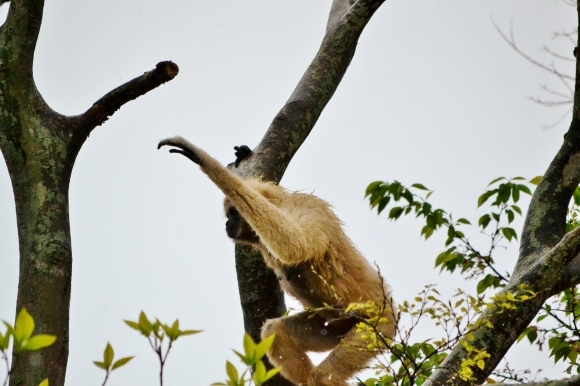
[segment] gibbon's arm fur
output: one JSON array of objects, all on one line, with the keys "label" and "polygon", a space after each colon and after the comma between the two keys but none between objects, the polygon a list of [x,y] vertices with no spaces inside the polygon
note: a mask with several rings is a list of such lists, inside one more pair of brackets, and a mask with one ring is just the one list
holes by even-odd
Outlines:
[{"label": "gibbon's arm fur", "polygon": [[[262,339],[275,333],[276,337],[267,354],[273,366],[281,366],[281,375],[298,385],[317,386],[348,386],[348,379],[365,367],[376,354],[368,335],[357,331],[357,323],[373,317],[364,310],[344,312],[350,303],[371,302],[378,306],[381,318],[373,324],[376,332],[389,339],[395,335],[397,316],[396,306],[392,302],[390,289],[379,274],[360,253],[342,229],[342,224],[330,208],[329,204],[314,195],[288,191],[274,184],[255,179],[242,180],[204,152],[180,136],[160,141],[159,146],[174,146],[169,152],[182,154],[196,163],[225,194],[226,232],[235,242],[252,245],[259,249],[267,265],[274,271],[283,289],[302,303],[306,309],[300,313],[267,320],[262,328]],[[329,355],[315,367],[306,352],[323,352],[331,350]],[[237,154],[237,160],[248,151],[240,147],[242,154]]]},{"label": "gibbon's arm fur", "polygon": [[299,207],[288,213],[270,202],[261,194],[246,183],[239,177],[232,173],[204,151],[180,136],[161,140],[158,149],[164,146],[176,146],[169,152],[182,154],[200,166],[202,170],[230,200],[233,205],[247,221],[269,252],[283,263],[289,265],[295,265],[305,261],[322,259],[327,249],[330,238],[329,231],[325,226],[316,220],[316,213],[307,213],[308,207]]}]

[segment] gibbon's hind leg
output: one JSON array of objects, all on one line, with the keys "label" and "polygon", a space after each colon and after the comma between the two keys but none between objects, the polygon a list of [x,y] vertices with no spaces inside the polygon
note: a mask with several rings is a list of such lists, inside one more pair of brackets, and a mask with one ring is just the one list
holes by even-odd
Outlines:
[{"label": "gibbon's hind leg", "polygon": [[[367,348],[369,341],[361,337],[362,333],[356,331],[356,326],[346,334],[339,344],[312,372],[308,380],[307,386],[348,386],[346,381],[356,373],[362,370],[377,354],[376,352]],[[392,337],[394,334],[394,325],[391,323],[384,323],[378,326],[378,330],[386,337]]]},{"label": "gibbon's hind leg", "polygon": [[307,351],[322,352],[330,350],[338,345],[342,336],[355,324],[355,320],[348,318],[335,318],[339,315],[322,314],[309,311],[305,311],[295,315],[267,320],[262,329],[262,340],[272,334],[277,334],[274,342],[267,354],[270,361],[274,366],[282,366],[281,374],[293,383],[306,385],[308,378],[314,367],[312,363],[306,354]]}]

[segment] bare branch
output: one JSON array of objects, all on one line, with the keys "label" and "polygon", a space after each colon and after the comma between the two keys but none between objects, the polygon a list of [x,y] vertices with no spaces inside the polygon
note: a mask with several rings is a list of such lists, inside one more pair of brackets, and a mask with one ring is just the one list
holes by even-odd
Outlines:
[{"label": "bare branch", "polygon": [[84,113],[80,116],[81,124],[79,127],[83,134],[87,135],[97,126],[102,124],[122,106],[128,102],[141,96],[164,83],[173,79],[178,74],[179,70],[178,66],[174,63],[170,61],[165,61],[157,64],[155,69],[131,80],[108,93],[97,101]]},{"label": "bare branch", "polygon": [[531,63],[536,66],[544,70],[557,76],[571,81],[575,80],[574,76],[569,75],[561,72],[556,68],[554,64],[547,65],[538,61],[524,52],[517,46],[513,32],[513,27],[510,23],[510,35],[508,38],[496,23],[492,17],[492,22],[496,30],[507,44],[517,53]]}]

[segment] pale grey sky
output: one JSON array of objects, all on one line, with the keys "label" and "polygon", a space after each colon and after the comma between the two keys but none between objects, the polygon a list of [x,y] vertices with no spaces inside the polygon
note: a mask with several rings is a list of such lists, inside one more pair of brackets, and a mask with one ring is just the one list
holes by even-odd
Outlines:
[{"label": "pale grey sky", "polygon": [[[316,52],[323,35],[331,1],[294,0],[198,1],[103,0],[99,1],[48,0],[36,56],[35,73],[38,88],[52,108],[64,114],[79,114],[109,90],[153,68],[158,61],[171,60],[180,65],[179,77],[125,106],[88,138],[75,165],[70,190],[70,208],[74,262],[71,313],[71,345],[67,384],[99,385],[104,374],[93,365],[109,340],[119,356],[138,355],[130,364],[114,373],[108,385],[157,385],[157,363],[145,340],[123,324],[122,319],[135,319],[141,309],[167,322],[179,318],[183,327],[201,329],[206,332],[177,342],[166,366],[167,385],[206,385],[225,378],[224,360],[237,361],[229,348],[240,349],[243,330],[233,259],[233,245],[225,236],[220,191],[188,160],[155,149],[159,140],[179,133],[225,163],[233,161],[233,145],[255,146],[293,89]],[[409,219],[394,225],[371,211],[363,197],[367,183],[379,179],[421,182],[436,191],[431,202],[461,216],[476,219],[476,199],[495,176],[541,175],[561,143],[569,120],[548,131],[543,129],[564,114],[566,109],[549,109],[533,104],[528,98],[539,94],[542,83],[560,87],[556,80],[523,60],[498,36],[491,19],[508,31],[511,22],[521,48],[540,59],[550,60],[540,49],[544,44],[569,55],[574,44],[552,39],[553,32],[575,28],[575,9],[557,0],[419,1],[387,1],[374,16],[361,38],[354,61],[311,135],[295,157],[282,182],[285,187],[313,192],[333,204],[348,233],[369,260],[377,262],[399,301],[413,297],[425,284],[438,283],[446,294],[458,287],[471,288],[456,277],[433,270],[434,258],[442,248],[442,240],[421,241],[420,224]],[[8,174],[3,162],[0,168],[0,318],[13,321],[16,295],[18,252],[14,203]],[[510,364],[530,367],[529,346],[523,343],[511,357]],[[561,376],[546,354],[532,361],[548,376]],[[515,261],[516,245],[505,251],[501,265],[510,271]]]}]

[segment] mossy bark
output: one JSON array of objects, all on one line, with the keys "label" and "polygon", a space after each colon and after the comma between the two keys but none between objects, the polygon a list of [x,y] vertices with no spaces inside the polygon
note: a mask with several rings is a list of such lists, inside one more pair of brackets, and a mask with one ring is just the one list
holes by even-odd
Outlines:
[{"label": "mossy bark", "polygon": [[70,233],[68,189],[74,162],[82,145],[92,130],[102,123],[122,105],[173,78],[178,72],[177,66],[170,62],[161,62],[154,70],[130,81],[101,98],[82,115],[70,117],[64,116],[52,110],[45,102],[36,88],[32,73],[34,52],[42,19],[44,0],[12,0],[6,21],[0,30],[0,148],[9,170],[15,198],[20,256],[18,293],[16,306],[17,312],[24,308],[33,316],[36,326],[34,333],[56,334],[58,340],[50,347],[34,352],[14,353],[12,363],[10,385],[36,386],[47,377],[51,385],[64,386],[68,354],[69,328],[69,311],[72,267],[72,250]]}]

